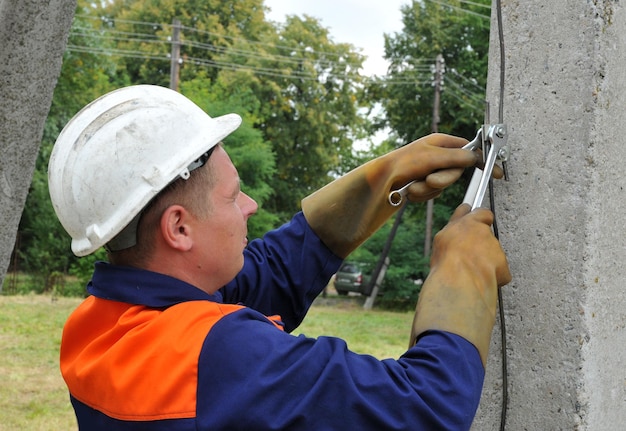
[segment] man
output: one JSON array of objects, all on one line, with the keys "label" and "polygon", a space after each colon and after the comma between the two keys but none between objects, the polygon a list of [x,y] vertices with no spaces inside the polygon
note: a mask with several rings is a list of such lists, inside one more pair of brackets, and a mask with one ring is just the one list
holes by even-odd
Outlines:
[{"label": "man", "polygon": [[72,239],[72,251],[81,256],[106,246],[110,263],[98,263],[88,288],[90,295],[67,320],[61,347],[61,368],[81,430],[298,430],[469,429],[478,404],[495,312],[497,287],[511,280],[505,256],[491,232],[492,214],[484,208],[471,212],[463,204],[434,241],[431,272],[423,286],[414,323],[415,344],[399,360],[381,360],[347,351],[344,341],[326,336],[315,339],[288,335],[301,322],[315,297],[321,292],[346,256],[365,240],[398,209],[387,202],[389,191],[417,179],[410,189],[409,200],[428,200],[457,179],[464,168],[477,165],[477,155],[461,148],[465,139],[433,134],[364,164],[303,200],[302,209],[290,222],[247,245],[245,224],[258,205],[240,189],[238,174],[220,141],[237,128],[241,120],[234,113],[213,119],[179,93],[155,86],[131,86],[107,94],[81,110],[60,133],[49,164],[50,193],[56,213]]}]

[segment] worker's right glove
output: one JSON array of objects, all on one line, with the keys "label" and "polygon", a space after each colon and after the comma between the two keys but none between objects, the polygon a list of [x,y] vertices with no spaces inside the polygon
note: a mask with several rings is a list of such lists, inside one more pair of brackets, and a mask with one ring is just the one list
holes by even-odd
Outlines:
[{"label": "worker's right glove", "polygon": [[506,284],[512,279],[506,257],[498,241],[493,234],[490,226],[493,222],[493,213],[483,207],[470,212],[470,206],[465,204],[458,207],[447,226],[438,233],[434,240],[430,273],[422,287],[416,309],[411,335],[410,346],[414,345],[420,334],[430,330],[438,330],[457,334],[472,343],[477,349],[484,365],[486,364],[491,336],[495,320],[497,301],[497,288]]},{"label": "worker's right glove", "polygon": [[465,139],[442,134],[432,134],[376,158],[353,170],[305,198],[302,202],[302,209],[305,217],[311,228],[319,237],[337,256],[344,258],[366,240],[391,216],[400,208],[388,202],[389,193],[411,181],[417,181],[409,187],[407,196],[409,201],[425,201],[436,197],[447,187],[460,177],[464,168],[479,165],[481,159],[477,152],[460,149],[467,143]]}]

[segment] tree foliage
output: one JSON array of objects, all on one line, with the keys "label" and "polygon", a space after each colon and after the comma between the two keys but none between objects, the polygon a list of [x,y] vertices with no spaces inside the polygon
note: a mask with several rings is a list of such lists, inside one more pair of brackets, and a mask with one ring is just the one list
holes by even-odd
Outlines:
[{"label": "tree foliage", "polygon": [[[184,94],[189,94],[191,99],[207,112],[211,112],[214,117],[233,112],[240,113],[244,118],[242,125],[233,133],[224,140],[224,145],[239,173],[242,190],[257,201],[260,210],[248,222],[249,239],[258,238],[278,224],[278,217],[264,208],[264,204],[273,194],[270,182],[276,171],[274,155],[270,144],[264,140],[262,133],[253,127],[254,109],[248,113],[246,107],[253,106],[257,103],[256,97],[248,87],[234,82],[230,79],[218,79],[217,83],[210,85],[210,81],[202,78],[201,74],[195,79],[182,85]],[[235,91],[230,91],[230,84],[234,84]]]},{"label": "tree foliage", "polygon": [[358,73],[364,59],[348,44],[333,44],[329,39],[328,31],[312,18],[290,17],[279,31],[272,59],[264,66],[281,71],[281,75],[269,77],[271,92],[267,94],[263,108],[263,121],[258,125],[272,144],[276,157],[278,171],[272,186],[275,191],[272,209],[285,218],[297,208],[302,198],[330,181],[330,173],[338,164],[340,155],[350,153],[353,142],[361,136],[364,120],[357,114],[362,99],[363,77]]},{"label": "tree foliage", "polygon": [[431,132],[434,99],[433,80],[433,68],[436,57],[441,54],[445,62],[445,68],[441,98],[439,131],[473,138],[479,125],[483,123],[484,105],[484,92],[487,76],[489,32],[489,1],[462,2],[457,0],[449,0],[444,3],[431,1],[416,1],[401,7],[404,30],[393,35],[385,35],[385,54],[390,63],[389,73],[372,88],[384,107],[385,117],[379,121],[379,126],[391,127],[405,143]]},{"label": "tree foliage", "polygon": [[[240,174],[242,190],[259,202],[259,212],[249,220],[249,237],[254,238],[286,221],[298,210],[301,199],[336,177],[372,158],[429,133],[432,113],[432,73],[427,63],[440,52],[446,60],[446,83],[442,98],[440,131],[472,137],[482,117],[481,97],[472,95],[485,87],[489,20],[474,14],[458,12],[462,2],[451,0],[445,2],[415,1],[402,8],[404,30],[385,37],[386,56],[391,62],[390,75],[371,81],[360,74],[364,58],[352,45],[333,42],[327,30],[314,18],[291,16],[282,25],[267,21],[262,0],[110,0],[99,2],[80,1],[46,127],[32,187],[20,227],[22,239],[18,253],[24,263],[23,269],[49,274],[56,271],[87,277],[93,261],[103,254],[79,260],[69,252],[69,238],[54,216],[47,192],[47,162],[54,141],[71,116],[93,99],[119,86],[148,83],[169,87],[172,68],[171,50],[174,19],[180,20],[180,90],[213,117],[234,111],[243,117],[243,125],[223,142]],[[414,300],[420,287],[413,282],[427,271],[428,258],[422,255],[424,236],[424,205],[413,205],[406,212],[390,254],[392,264],[384,284],[388,301]],[[385,226],[353,254],[357,259],[375,265],[391,226]],[[442,226],[462,197],[462,188],[448,190],[434,207],[434,230]],[[390,131],[388,139],[380,145],[361,152],[353,151],[353,142],[382,127]],[[365,115],[376,102],[383,108],[373,124]],[[463,9],[485,14],[478,1],[463,3]]]},{"label": "tree foliage", "polygon": [[261,0],[221,1],[217,0],[111,0],[102,4],[93,12],[102,18],[101,28],[106,31],[110,38],[115,38],[119,67],[128,74],[131,84],[144,83],[165,86],[169,86],[171,65],[170,56],[174,19],[179,20],[181,28],[180,36],[181,50],[181,81],[191,80],[201,71],[209,71],[207,78],[214,79],[227,65],[220,61],[224,53],[230,51],[238,39],[254,39],[264,32],[271,31],[271,27],[265,20]]}]

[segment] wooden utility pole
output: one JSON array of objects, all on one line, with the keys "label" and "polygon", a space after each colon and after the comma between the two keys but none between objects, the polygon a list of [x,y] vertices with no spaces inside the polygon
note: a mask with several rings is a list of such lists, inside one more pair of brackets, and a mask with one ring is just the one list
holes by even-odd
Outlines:
[{"label": "wooden utility pole", "polygon": [[[379,287],[382,282],[386,268],[389,264],[389,260],[388,256],[394,238],[401,221],[406,206],[405,202],[396,215],[394,223],[375,269],[374,269],[368,290],[369,295],[364,305],[364,309],[372,309]],[[433,113],[432,132],[438,132],[439,115],[440,95],[443,83],[444,63],[443,57],[440,53],[436,58],[436,62],[434,70],[434,79],[435,95]],[[430,255],[432,228],[433,200],[427,201],[426,228],[424,254],[426,256]]]},{"label": "wooden utility pole", "polygon": [[171,58],[170,81],[170,89],[177,91],[179,86],[180,66],[181,61],[180,54],[180,22],[178,19],[174,19],[172,24],[171,51]]},{"label": "wooden utility pole", "polygon": [[[434,86],[435,90],[434,97],[432,123],[431,130],[434,134],[438,132],[438,124],[440,121],[439,108],[440,110],[440,99],[443,82],[443,75],[445,71],[445,63],[442,55],[438,54],[435,61],[434,74]],[[424,256],[429,256],[431,248],[432,238],[433,209],[434,203],[432,199],[427,201],[425,238],[424,249]]]}]

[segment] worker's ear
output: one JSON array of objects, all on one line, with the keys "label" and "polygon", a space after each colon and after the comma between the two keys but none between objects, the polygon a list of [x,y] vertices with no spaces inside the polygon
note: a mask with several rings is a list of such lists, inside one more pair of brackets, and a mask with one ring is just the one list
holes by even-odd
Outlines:
[{"label": "worker's ear", "polygon": [[191,227],[189,223],[191,219],[191,215],[182,205],[172,205],[165,210],[161,216],[160,223],[160,231],[163,239],[168,246],[181,251],[187,251],[191,249],[193,242],[191,236]]}]

